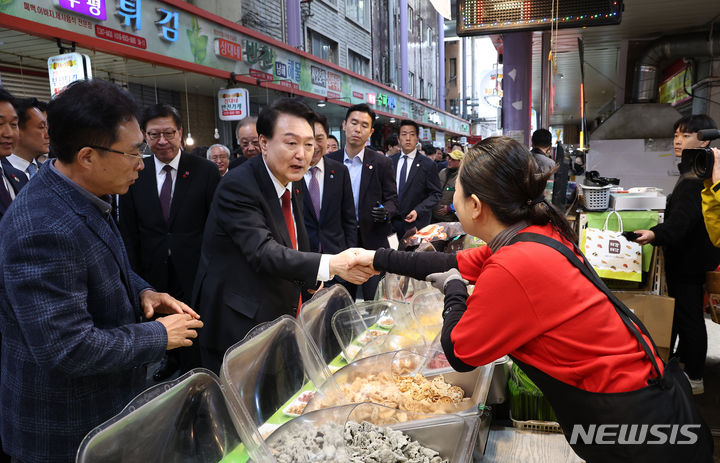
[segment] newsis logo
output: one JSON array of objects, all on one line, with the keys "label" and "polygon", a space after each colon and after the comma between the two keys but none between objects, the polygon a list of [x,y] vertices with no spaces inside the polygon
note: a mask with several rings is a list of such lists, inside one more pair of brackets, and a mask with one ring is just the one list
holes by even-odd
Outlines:
[{"label": "newsis logo", "polygon": [[589,425],[586,430],[583,425],[575,424],[573,428],[570,442],[571,446],[580,442],[589,445],[640,445],[663,445],[667,444],[680,445],[692,445],[698,441],[698,435],[701,426],[697,424],[655,424],[651,425],[647,424],[615,424]]}]

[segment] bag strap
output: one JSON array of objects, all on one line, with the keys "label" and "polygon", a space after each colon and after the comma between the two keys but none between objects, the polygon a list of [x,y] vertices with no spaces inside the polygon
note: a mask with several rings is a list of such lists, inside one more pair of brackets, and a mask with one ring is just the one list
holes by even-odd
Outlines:
[{"label": "bag strap", "polygon": [[621,216],[618,212],[613,210],[614,211],[610,211],[606,217],[604,225],[602,230],[607,232],[608,227],[609,219],[613,214],[617,216],[619,230],[618,228],[618,233],[622,233],[624,230],[623,224]]},{"label": "bag strap", "polygon": [[[574,251],[583,256],[584,263],[566,246],[560,242],[547,236],[535,233],[524,232],[518,234],[512,238],[509,244],[517,242],[534,242],[545,245],[554,249],[562,254],[587,278],[602,292],[607,296],[625,325],[635,337],[648,357],[660,380],[662,377],[659,366],[653,352],[657,353],[657,348],[649,333],[646,328],[633,312],[614,295],[600,278],[592,267],[588,264],[587,260],[577,246],[573,243]],[[649,339],[652,346],[652,350],[641,334],[641,332]]]}]

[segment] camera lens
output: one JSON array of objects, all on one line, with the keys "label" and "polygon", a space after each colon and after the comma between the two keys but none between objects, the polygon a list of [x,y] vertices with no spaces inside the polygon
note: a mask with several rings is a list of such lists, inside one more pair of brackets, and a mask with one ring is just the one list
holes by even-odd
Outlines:
[{"label": "camera lens", "polygon": [[698,151],[694,157],[692,167],[693,171],[697,177],[702,179],[706,177],[708,173],[707,170],[707,162],[705,158],[704,153]]}]

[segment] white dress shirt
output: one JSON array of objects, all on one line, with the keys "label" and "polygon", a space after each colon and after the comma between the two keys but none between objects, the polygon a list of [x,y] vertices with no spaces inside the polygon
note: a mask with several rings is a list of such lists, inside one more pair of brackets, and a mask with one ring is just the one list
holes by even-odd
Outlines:
[{"label": "white dress shirt", "polygon": [[[11,154],[7,159],[14,168],[23,172],[24,172],[28,180],[30,179],[30,174],[28,168],[30,165],[32,163],[14,154]],[[39,166],[33,160],[32,164],[34,164],[36,168],[36,173]]]},{"label": "white dress shirt", "polygon": [[[321,158],[318,163],[314,166],[318,168],[316,173],[316,177],[319,187],[320,198],[322,202],[324,187],[324,158]],[[313,167],[310,167],[304,176],[305,182],[309,190],[310,182],[312,178],[312,174],[311,170]]]},{"label": "white dress shirt", "polygon": [[8,179],[5,175],[4,171],[0,165],[0,179],[3,181],[6,188],[12,200],[16,199],[15,198],[15,191],[12,185]]},{"label": "white dress shirt", "polygon": [[[267,165],[263,157],[263,163],[270,177],[275,188],[277,197],[282,209],[282,197],[285,191],[289,191],[291,199],[293,195],[292,187],[292,183],[288,183],[287,185],[283,186],[281,182],[276,178]],[[330,275],[330,255],[322,254],[316,278],[317,281],[327,281],[333,278],[333,275]],[[291,213],[293,213],[293,220],[296,238],[296,243],[298,243],[297,228],[297,224],[294,215],[294,209],[291,201]]]},{"label": "white dress shirt", "polygon": [[402,168],[403,162],[407,163],[405,178],[406,182],[411,168],[417,153],[417,149],[415,149],[406,155],[407,159],[404,160],[403,157],[406,154],[401,151],[400,153],[400,157],[398,161],[396,175],[396,184],[399,189],[400,183],[400,173]]},{"label": "white dress shirt", "polygon": [[[158,192],[158,197],[160,196],[163,184],[165,180],[166,172],[162,169],[166,164],[162,162],[158,160],[156,156],[153,156],[154,161],[156,170],[156,180]],[[171,196],[171,200],[174,194],[174,190],[178,172],[178,168],[180,160],[180,150],[171,162],[166,163],[172,167],[171,173],[170,171],[172,181]]]}]

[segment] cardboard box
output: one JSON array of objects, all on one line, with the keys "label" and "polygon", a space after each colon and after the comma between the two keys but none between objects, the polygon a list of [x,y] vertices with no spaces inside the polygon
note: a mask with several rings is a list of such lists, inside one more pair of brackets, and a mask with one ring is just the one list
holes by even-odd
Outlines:
[{"label": "cardboard box", "polygon": [[674,298],[635,292],[627,292],[617,291],[613,293],[629,308],[633,310],[636,315],[645,326],[653,339],[657,347],[662,358],[668,362],[671,339],[671,334],[674,311]]}]

